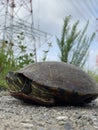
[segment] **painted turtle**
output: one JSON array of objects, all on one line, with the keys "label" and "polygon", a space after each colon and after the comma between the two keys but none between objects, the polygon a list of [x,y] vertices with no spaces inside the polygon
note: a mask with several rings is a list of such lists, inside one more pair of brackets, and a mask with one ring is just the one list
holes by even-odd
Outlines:
[{"label": "painted turtle", "polygon": [[7,76],[6,77],[7,82],[9,86],[10,92],[13,97],[29,102],[38,104],[43,105],[81,105],[86,103],[90,103],[93,100],[97,98],[98,94],[98,87],[96,82],[87,74],[82,70],[79,68],[72,65],[61,62],[37,62],[39,63],[34,63],[27,66],[23,68],[18,71],[14,72],[9,72]]}]

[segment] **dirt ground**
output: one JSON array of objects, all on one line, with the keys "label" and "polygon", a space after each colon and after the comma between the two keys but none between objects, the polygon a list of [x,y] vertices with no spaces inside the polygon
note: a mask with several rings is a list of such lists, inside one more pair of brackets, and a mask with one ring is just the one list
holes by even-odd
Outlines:
[{"label": "dirt ground", "polygon": [[98,99],[96,100],[92,103],[82,107],[65,106],[53,107],[45,107],[27,104],[20,101],[10,96],[8,92],[3,91],[1,92],[0,93],[0,130],[98,130]]}]

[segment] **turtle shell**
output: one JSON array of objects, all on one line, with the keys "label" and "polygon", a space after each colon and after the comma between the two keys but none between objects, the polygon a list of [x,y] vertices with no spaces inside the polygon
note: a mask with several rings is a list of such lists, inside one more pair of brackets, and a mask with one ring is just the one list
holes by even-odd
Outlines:
[{"label": "turtle shell", "polygon": [[40,90],[44,88],[44,89],[50,93],[52,93],[52,97],[56,100],[54,101],[72,104],[77,104],[88,103],[92,100],[96,98],[98,95],[98,88],[97,84],[89,75],[79,68],[74,66],[74,65],[63,63],[65,62],[37,62],[39,63],[34,63],[27,66],[23,68],[16,72],[17,74],[21,74],[25,77],[31,80],[33,85],[34,82],[36,87],[36,84],[40,86]]}]

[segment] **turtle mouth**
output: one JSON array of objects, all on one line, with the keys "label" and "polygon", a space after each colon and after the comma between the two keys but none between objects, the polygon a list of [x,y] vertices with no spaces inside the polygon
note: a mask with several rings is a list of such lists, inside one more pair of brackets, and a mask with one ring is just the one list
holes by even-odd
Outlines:
[{"label": "turtle mouth", "polygon": [[23,75],[18,73],[10,72],[9,72],[6,77],[6,81],[7,81],[9,87],[9,91],[12,92],[17,92],[17,93],[21,92],[27,94],[29,94],[31,91],[31,83],[29,79],[28,79]]}]

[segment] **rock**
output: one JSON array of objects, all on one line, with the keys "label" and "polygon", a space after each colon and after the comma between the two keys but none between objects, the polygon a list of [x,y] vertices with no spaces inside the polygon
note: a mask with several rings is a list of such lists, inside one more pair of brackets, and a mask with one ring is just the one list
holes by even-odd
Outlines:
[{"label": "rock", "polygon": [[64,121],[68,119],[68,117],[66,116],[59,116],[55,118],[59,121]]},{"label": "rock", "polygon": [[64,130],[72,130],[72,127],[70,123],[65,123],[64,126]]},{"label": "rock", "polygon": [[28,128],[34,127],[34,125],[29,123],[21,123],[22,126]]}]

